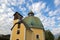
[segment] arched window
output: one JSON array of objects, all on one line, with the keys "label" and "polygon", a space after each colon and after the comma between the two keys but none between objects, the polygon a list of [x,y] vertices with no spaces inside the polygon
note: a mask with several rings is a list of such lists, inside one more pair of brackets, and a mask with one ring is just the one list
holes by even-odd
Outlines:
[{"label": "arched window", "polygon": [[39,35],[36,35],[36,38],[39,39]]},{"label": "arched window", "polygon": [[15,39],[18,40],[20,39]]},{"label": "arched window", "polygon": [[20,34],[20,30],[17,30],[17,34]]}]

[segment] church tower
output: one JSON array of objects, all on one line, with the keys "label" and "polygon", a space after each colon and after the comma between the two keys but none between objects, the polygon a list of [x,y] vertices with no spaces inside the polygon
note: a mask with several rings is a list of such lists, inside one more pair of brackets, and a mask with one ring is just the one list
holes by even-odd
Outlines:
[{"label": "church tower", "polygon": [[20,13],[16,12],[14,15],[14,19],[13,23],[14,23],[13,27],[11,29],[12,33],[11,31],[11,35],[10,40],[25,40],[25,27],[22,23],[22,19],[23,17]]},{"label": "church tower", "polygon": [[44,29],[44,28],[39,18],[35,17],[33,12],[32,11],[28,13],[28,16],[23,19],[22,18],[24,17],[17,12],[14,14],[14,24],[11,30],[12,31],[11,35],[10,40],[45,40]]}]

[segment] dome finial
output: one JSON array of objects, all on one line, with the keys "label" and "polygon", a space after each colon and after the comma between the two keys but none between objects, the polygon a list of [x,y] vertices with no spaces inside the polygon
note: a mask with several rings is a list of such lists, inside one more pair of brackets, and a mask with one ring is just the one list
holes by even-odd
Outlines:
[{"label": "dome finial", "polygon": [[27,14],[30,16],[34,16],[34,14],[32,10]]}]

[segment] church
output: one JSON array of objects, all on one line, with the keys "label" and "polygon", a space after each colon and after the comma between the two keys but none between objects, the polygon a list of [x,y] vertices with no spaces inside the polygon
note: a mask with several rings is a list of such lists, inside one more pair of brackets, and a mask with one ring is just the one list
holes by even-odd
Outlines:
[{"label": "church", "polygon": [[39,18],[34,16],[34,14],[31,10],[31,12],[29,12],[27,17],[23,18],[23,17],[20,13],[16,12],[15,11],[14,18],[13,23],[14,23],[13,27],[11,29],[11,33],[10,40],[45,40],[44,28]]}]

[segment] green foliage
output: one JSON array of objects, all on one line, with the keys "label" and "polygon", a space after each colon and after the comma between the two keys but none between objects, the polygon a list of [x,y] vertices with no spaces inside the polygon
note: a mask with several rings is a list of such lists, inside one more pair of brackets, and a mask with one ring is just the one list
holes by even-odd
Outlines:
[{"label": "green foliage", "polygon": [[60,36],[59,35],[58,40],[60,40]]},{"label": "green foliage", "polygon": [[54,37],[52,33],[48,30],[46,30],[45,33],[45,40],[54,40]]},{"label": "green foliage", "polygon": [[10,40],[10,35],[0,35],[0,40]]}]

